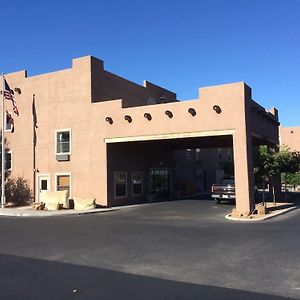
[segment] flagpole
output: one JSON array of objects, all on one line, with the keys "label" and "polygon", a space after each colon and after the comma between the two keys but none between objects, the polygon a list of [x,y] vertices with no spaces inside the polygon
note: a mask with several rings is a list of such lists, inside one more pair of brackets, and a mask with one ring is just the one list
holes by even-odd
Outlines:
[{"label": "flagpole", "polygon": [[2,123],[1,142],[1,147],[2,151],[1,152],[2,156],[1,163],[1,175],[2,173],[1,180],[1,208],[5,208],[4,207],[6,203],[5,194],[5,149],[4,145],[5,139],[4,140],[5,122],[5,116],[4,111],[5,113],[4,100],[4,92],[5,88],[4,77],[4,73],[2,73]]}]

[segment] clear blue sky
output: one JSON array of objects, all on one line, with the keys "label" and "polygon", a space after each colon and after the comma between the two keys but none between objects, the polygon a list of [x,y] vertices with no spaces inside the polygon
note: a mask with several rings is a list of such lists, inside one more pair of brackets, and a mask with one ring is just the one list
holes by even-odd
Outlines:
[{"label": "clear blue sky", "polygon": [[240,81],[244,81],[253,88],[253,99],[266,107],[276,106],[279,110],[281,123],[285,126],[300,126],[299,102],[300,96],[300,0],[187,0],[183,1],[155,0],[52,0],[0,1],[2,14],[2,41],[0,45],[0,72],[8,73],[24,69],[28,70],[29,76],[70,67],[72,58],[87,55],[93,55],[104,60],[106,69],[140,84],[145,79],[176,92],[179,99],[192,99],[198,96],[198,87]]}]

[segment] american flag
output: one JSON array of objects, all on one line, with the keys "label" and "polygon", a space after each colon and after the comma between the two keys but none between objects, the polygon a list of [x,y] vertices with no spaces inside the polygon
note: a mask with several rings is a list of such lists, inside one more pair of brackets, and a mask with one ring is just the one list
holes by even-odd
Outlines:
[{"label": "american flag", "polygon": [[6,80],[3,82],[5,82],[4,95],[5,99],[8,100],[12,101],[13,112],[18,116],[19,116],[19,114],[18,110],[14,96],[14,94],[13,90],[11,90]]}]

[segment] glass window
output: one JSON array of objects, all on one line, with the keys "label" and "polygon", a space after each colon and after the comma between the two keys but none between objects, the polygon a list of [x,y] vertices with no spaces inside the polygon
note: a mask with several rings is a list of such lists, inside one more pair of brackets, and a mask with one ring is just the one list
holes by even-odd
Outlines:
[{"label": "glass window", "polygon": [[186,159],[191,160],[192,158],[192,150],[190,149],[186,149]]},{"label": "glass window", "polygon": [[135,195],[142,195],[143,189],[143,179],[142,172],[132,172],[132,194]]},{"label": "glass window", "polygon": [[115,172],[115,197],[125,197],[127,194],[126,183],[127,185],[127,176],[126,172]]},{"label": "glass window", "polygon": [[68,190],[68,195],[70,195],[70,175],[57,175],[56,178],[56,190],[59,191]]},{"label": "glass window", "polygon": [[220,148],[218,148],[218,156],[219,160],[222,160],[222,149]]},{"label": "glass window", "polygon": [[66,130],[64,131],[58,131],[56,134],[56,150],[57,154],[70,153],[70,147],[71,139],[70,130]]},{"label": "glass window", "polygon": [[12,131],[13,129],[13,120],[11,114],[7,112],[6,115],[6,122],[5,131]]},{"label": "glass window", "polygon": [[168,197],[170,194],[170,171],[171,170],[162,168],[163,169],[152,169],[150,172],[150,191],[148,192],[155,194],[160,198]]},{"label": "glass window", "polygon": [[46,180],[41,180],[41,190],[48,190],[48,181]]},{"label": "glass window", "polygon": [[11,171],[12,169],[12,153],[10,152],[6,152],[5,155],[5,167],[6,171]]},{"label": "glass window", "polygon": [[227,149],[227,159],[228,161],[232,161],[232,150],[231,149]]}]

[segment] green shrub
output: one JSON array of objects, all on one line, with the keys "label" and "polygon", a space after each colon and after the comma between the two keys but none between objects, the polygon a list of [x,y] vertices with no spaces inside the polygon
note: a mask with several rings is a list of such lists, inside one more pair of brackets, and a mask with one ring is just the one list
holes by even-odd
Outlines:
[{"label": "green shrub", "polygon": [[16,206],[28,205],[32,203],[33,201],[33,194],[31,189],[27,180],[21,177],[16,177],[18,178],[10,178],[6,181],[5,188],[6,201],[7,203],[11,203]]}]

